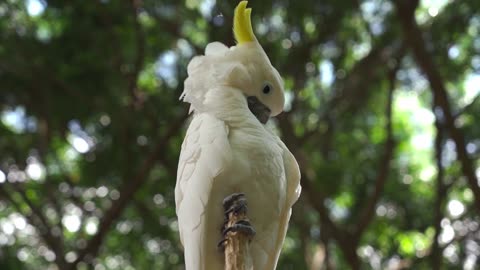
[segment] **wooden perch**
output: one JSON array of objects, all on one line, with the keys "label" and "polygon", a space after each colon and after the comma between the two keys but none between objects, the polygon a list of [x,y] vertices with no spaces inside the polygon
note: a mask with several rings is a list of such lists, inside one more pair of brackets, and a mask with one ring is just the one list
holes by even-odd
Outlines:
[{"label": "wooden perch", "polygon": [[250,252],[249,245],[251,238],[255,235],[255,231],[251,225],[247,216],[247,202],[244,194],[236,193],[225,198],[223,203],[225,211],[224,240],[223,244],[224,248],[225,264],[225,270],[249,270],[253,269],[252,260]]}]

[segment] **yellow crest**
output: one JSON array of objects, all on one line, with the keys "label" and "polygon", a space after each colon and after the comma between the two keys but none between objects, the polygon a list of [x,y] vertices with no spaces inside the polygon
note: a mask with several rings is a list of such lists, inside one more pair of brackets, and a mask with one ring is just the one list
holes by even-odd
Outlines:
[{"label": "yellow crest", "polygon": [[257,40],[253,32],[251,21],[251,8],[246,8],[248,1],[241,1],[235,9],[234,15],[233,30],[236,41],[240,44],[250,42]]}]

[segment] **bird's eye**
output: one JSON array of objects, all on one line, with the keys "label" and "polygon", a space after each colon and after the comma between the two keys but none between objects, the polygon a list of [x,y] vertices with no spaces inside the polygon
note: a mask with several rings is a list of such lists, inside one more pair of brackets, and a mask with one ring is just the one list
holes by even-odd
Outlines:
[{"label": "bird's eye", "polygon": [[265,83],[263,87],[263,90],[262,90],[264,94],[270,94],[272,90],[272,86],[268,83]]}]

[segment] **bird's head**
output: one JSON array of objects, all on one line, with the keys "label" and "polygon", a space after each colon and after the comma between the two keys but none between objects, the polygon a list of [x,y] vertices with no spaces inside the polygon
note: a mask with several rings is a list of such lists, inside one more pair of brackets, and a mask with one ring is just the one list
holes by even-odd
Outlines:
[{"label": "bird's head", "polygon": [[246,97],[250,111],[257,117],[260,122],[266,123],[270,116],[275,116],[282,112],[285,100],[284,95],[283,81],[279,73],[272,65],[267,55],[256,38],[253,31],[251,21],[251,8],[246,8],[248,1],[241,1],[235,9],[233,27],[234,36],[237,42],[237,46],[233,48],[232,52],[236,59],[241,64],[233,68],[232,79],[230,82],[233,86],[243,91]]},{"label": "bird's head", "polygon": [[220,42],[213,42],[207,45],[204,56],[198,56],[192,59],[188,67],[188,77],[185,83],[185,89],[182,95],[185,101],[192,104],[192,109],[198,111],[208,110],[209,98],[209,92],[219,86],[225,86],[240,90],[243,94],[250,110],[260,122],[265,124],[271,116],[275,116],[283,111],[285,97],[284,96],[283,80],[276,69],[272,65],[267,55],[254,35],[251,22],[251,8],[246,8],[247,1],[241,1],[235,9],[233,30],[237,45],[229,48]]}]

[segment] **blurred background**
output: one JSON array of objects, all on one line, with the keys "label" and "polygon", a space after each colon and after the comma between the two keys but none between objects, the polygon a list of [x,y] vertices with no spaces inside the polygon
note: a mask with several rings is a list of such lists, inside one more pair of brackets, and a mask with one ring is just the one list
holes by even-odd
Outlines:
[{"label": "blurred background", "polygon": [[[274,65],[284,77],[287,91],[286,112],[270,122],[298,159],[302,172],[303,193],[294,210],[278,269],[478,269],[480,252],[480,189],[479,185],[480,107],[480,0],[424,0],[420,1],[342,0],[252,0],[254,30]],[[192,0],[1,0],[0,5],[0,269],[183,269],[183,253],[179,241],[173,194],[178,156],[186,127],[188,105],[178,100],[182,91],[188,62],[194,55],[202,54],[207,42],[218,41],[233,46],[232,13],[238,1]]]}]

